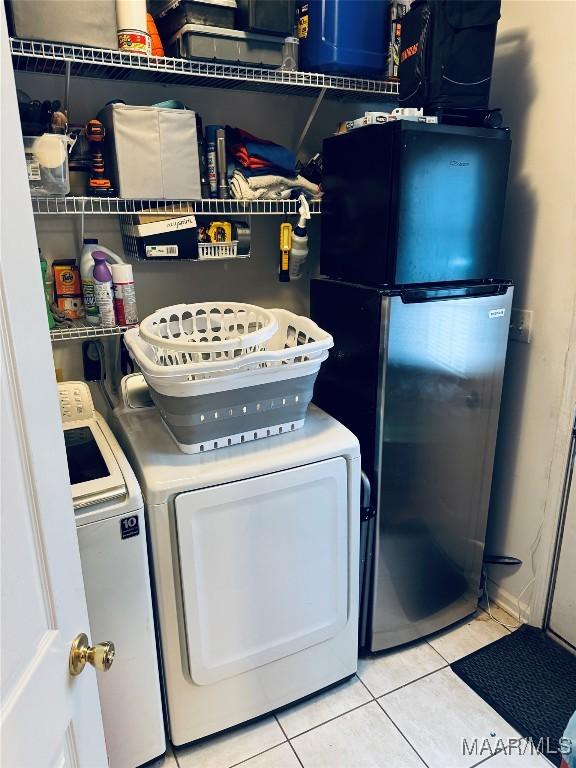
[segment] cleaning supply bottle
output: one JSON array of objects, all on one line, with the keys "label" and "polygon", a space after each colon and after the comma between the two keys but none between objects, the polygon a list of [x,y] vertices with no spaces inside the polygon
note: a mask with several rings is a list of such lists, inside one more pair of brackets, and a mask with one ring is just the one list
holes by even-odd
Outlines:
[{"label": "cleaning supply bottle", "polygon": [[292,224],[285,222],[280,225],[280,253],[279,276],[279,282],[290,282],[289,265],[289,257],[292,245]]},{"label": "cleaning supply bottle", "polygon": [[117,264],[124,264],[123,260],[117,255],[110,250],[98,244],[98,239],[94,238],[85,238],[83,242],[83,248],[80,257],[80,272],[86,316],[86,321],[91,325],[100,325],[99,311],[94,296],[94,286],[93,273],[94,265],[93,252],[98,251],[106,254],[108,261]]},{"label": "cleaning supply bottle", "polygon": [[132,266],[128,264],[112,264],[111,269],[113,286],[114,306],[117,324],[123,326],[130,325],[134,325],[138,323],[138,319],[135,290],[133,275]]},{"label": "cleaning supply bottle", "polygon": [[41,268],[44,291],[47,316],[49,329],[53,329],[55,324],[54,318],[51,310],[51,306],[53,299],[53,284],[52,271],[46,260],[42,255],[41,251],[39,248],[40,264]]},{"label": "cleaning supply bottle", "polygon": [[289,259],[289,272],[290,280],[297,280],[302,278],[303,274],[303,270],[308,254],[307,220],[310,219],[310,212],[308,202],[304,195],[300,195],[299,200],[300,203],[298,224],[294,227],[292,235],[292,242]]},{"label": "cleaning supply bottle", "polygon": [[112,275],[107,263],[107,254],[99,250],[95,250],[92,254],[94,262],[93,274],[94,286],[94,295],[99,314],[101,327],[105,328],[114,327],[116,324],[114,308],[112,285]]}]

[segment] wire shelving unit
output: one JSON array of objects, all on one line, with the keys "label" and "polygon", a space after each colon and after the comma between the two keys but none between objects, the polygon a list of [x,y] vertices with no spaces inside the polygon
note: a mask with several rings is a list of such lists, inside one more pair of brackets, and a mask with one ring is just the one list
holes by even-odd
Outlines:
[{"label": "wire shelving unit", "polygon": [[53,342],[85,339],[115,336],[123,334],[130,326],[117,326],[105,328],[88,324],[85,320],[69,321],[50,330],[50,337]]},{"label": "wire shelving unit", "polygon": [[169,84],[188,84],[202,87],[235,89],[314,96],[325,90],[326,96],[356,101],[396,101],[398,96],[398,82],[274,69],[178,58],[146,56],[118,51],[58,43],[51,43],[11,38],[10,43],[15,70],[61,75],[65,75],[69,66],[71,76],[100,78]]},{"label": "wire shelving unit", "polygon": [[[257,215],[275,215],[279,214],[294,215],[299,211],[299,200],[272,200],[204,199],[171,201],[147,199],[133,200],[118,198],[108,198],[67,196],[65,197],[32,197],[33,212],[37,215],[71,215],[94,214],[107,215],[130,214],[145,212],[155,214],[185,215],[190,214]],[[317,200],[309,203],[311,214],[319,214],[321,210],[321,202]]]}]

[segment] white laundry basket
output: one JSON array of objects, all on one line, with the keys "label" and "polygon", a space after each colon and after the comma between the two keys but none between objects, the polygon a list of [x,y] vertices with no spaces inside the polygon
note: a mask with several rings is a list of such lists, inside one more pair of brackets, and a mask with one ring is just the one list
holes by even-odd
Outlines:
[{"label": "white laundry basket", "polygon": [[277,320],[270,311],[250,304],[227,302],[205,302],[201,303],[175,305],[163,308],[146,317],[139,325],[139,336],[149,344],[155,361],[163,366],[171,366],[235,358],[263,349],[277,330]]},{"label": "white laundry basket", "polygon": [[312,398],[314,385],[321,363],[328,357],[328,351],[333,345],[332,337],[307,318],[282,310],[270,310],[277,322],[277,330],[264,349],[234,358],[201,361],[197,363],[162,365],[155,361],[155,352],[141,337],[136,327],[125,334],[126,345],[132,357],[138,365],[149,387],[150,393],[166,425],[182,452],[197,453],[295,430],[303,426],[308,406]]}]

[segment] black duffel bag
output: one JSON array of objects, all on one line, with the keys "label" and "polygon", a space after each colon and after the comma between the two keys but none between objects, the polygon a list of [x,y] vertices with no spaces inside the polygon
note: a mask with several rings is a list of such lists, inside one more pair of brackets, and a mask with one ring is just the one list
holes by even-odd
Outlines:
[{"label": "black duffel bag", "polygon": [[403,107],[423,107],[429,112],[444,108],[469,109],[486,109],[488,105],[497,25],[500,14],[500,0],[414,0],[409,12],[402,18],[399,73],[400,85],[399,105]]}]

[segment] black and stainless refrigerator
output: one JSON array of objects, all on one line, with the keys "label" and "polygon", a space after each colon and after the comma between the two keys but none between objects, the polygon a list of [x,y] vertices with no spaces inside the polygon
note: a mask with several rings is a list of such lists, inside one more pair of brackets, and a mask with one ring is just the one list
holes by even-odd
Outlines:
[{"label": "black and stainless refrigerator", "polygon": [[[400,122],[361,129],[324,141],[324,214],[322,224],[321,271],[327,275],[311,283],[311,314],[315,321],[333,335],[335,346],[320,372],[313,400],[349,427],[360,439],[363,469],[370,480],[375,517],[365,522],[368,566],[361,603],[360,645],[372,651],[393,647],[435,632],[474,612],[477,606],[513,289],[510,281],[498,278],[498,252],[510,146],[508,131]],[[372,160],[361,173],[352,158],[360,147]]]}]

